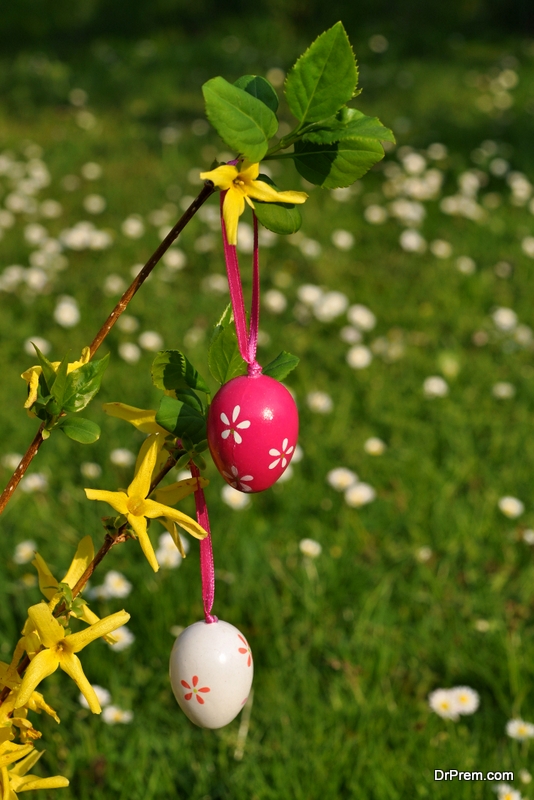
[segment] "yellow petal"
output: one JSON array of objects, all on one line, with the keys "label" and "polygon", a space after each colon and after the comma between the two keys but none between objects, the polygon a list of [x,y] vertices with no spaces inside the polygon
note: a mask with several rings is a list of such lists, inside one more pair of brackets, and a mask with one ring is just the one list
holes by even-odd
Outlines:
[{"label": "yellow petal", "polygon": [[38,751],[34,749],[28,755],[16,764],[10,771],[10,775],[24,776],[39,760],[41,758],[45,751]]},{"label": "yellow petal", "polygon": [[[67,369],[67,374],[68,374],[86,364],[90,359],[90,347],[85,347],[82,351],[81,356],[79,360],[68,364]],[[57,372],[57,368],[61,362],[57,362],[53,365]]]},{"label": "yellow petal", "polygon": [[26,791],[30,791],[42,789],[66,788],[69,784],[68,779],[62,776],[54,776],[46,778],[42,778],[32,775],[28,775],[22,778],[15,776],[11,777],[11,782],[13,790],[18,793]]},{"label": "yellow petal", "polygon": [[243,191],[232,186],[228,191],[225,197],[223,205],[223,215],[228,243],[234,246],[237,242],[237,231],[239,218],[244,211],[245,207],[245,199]]},{"label": "yellow petal", "polygon": [[199,177],[203,180],[209,180],[213,182],[215,186],[223,190],[229,189],[238,174],[238,170],[236,166],[228,165],[222,165],[211,171],[201,173]]},{"label": "yellow petal", "polygon": [[92,540],[90,536],[85,536],[80,541],[74,557],[70,566],[62,582],[66,583],[72,589],[76,584],[94,558],[94,548]]},{"label": "yellow petal", "polygon": [[26,775],[16,787],[13,785],[14,792],[33,792],[34,789],[63,789],[69,785],[69,781],[61,775],[55,775],[51,778],[39,778],[35,775]]},{"label": "yellow petal", "polygon": [[26,401],[24,404],[24,408],[29,408],[36,402],[38,389],[39,377],[42,371],[41,366],[33,366],[20,375],[28,384],[28,396]]},{"label": "yellow petal", "polygon": [[151,434],[145,441],[142,446],[137,460],[135,477],[128,488],[128,497],[133,499],[146,498],[149,492],[153,471],[160,451],[164,443],[164,436],[157,434]]},{"label": "yellow petal", "polygon": [[172,520],[165,518],[160,518],[160,522],[161,522],[172,537],[174,543],[179,551],[181,556],[185,559],[186,555],[182,540],[180,535],[177,530],[176,525]]},{"label": "yellow petal", "polygon": [[15,708],[19,708],[25,705],[40,682],[58,669],[59,661],[55,654],[48,649],[38,653],[31,662],[26,671],[23,678],[21,687],[15,702]]},{"label": "yellow petal", "polygon": [[50,600],[56,592],[58,588],[58,582],[52,574],[48,566],[40,554],[36,553],[34,559],[31,563],[36,569],[38,573],[39,588],[46,598]]},{"label": "yellow petal", "polygon": [[118,402],[107,403],[102,406],[104,411],[110,416],[122,419],[130,423],[143,433],[162,433],[167,436],[169,433],[156,423],[155,419],[156,411],[140,409]]},{"label": "yellow petal", "polygon": [[[152,472],[150,484],[154,476],[158,474],[167,459],[169,454],[164,448],[165,441],[164,440],[168,432],[161,429],[164,435],[158,438],[159,448],[157,458]],[[151,444],[151,438],[149,435],[141,447],[137,457],[134,473],[136,476]]]},{"label": "yellow petal", "polygon": [[31,660],[41,648],[41,640],[39,635],[36,630],[32,632],[27,634],[23,637],[24,645],[24,649]]},{"label": "yellow petal", "polygon": [[207,536],[207,532],[193,519],[179,510],[174,509],[152,500],[146,500],[143,506],[143,515],[149,518],[165,517],[174,521],[190,534],[199,539],[203,539]]},{"label": "yellow petal", "polygon": [[46,703],[42,694],[35,690],[28,701],[27,706],[30,710],[40,713],[40,711],[45,711],[50,716],[54,718],[57,723],[60,723],[60,719],[54,709]]},{"label": "yellow petal", "polygon": [[147,522],[144,516],[140,516],[128,515],[128,521],[129,523],[138,537],[142,550],[150,565],[156,573],[159,569],[159,565],[156,558],[154,550],[147,531]]},{"label": "yellow petal", "polygon": [[238,179],[244,180],[247,184],[251,181],[253,181],[258,177],[259,173],[260,166],[259,162],[251,162],[245,159],[241,165],[239,172]]},{"label": "yellow petal", "polygon": [[[81,612],[80,612],[75,615],[77,618],[85,622],[90,625],[100,621],[100,619],[89,607],[86,603],[83,603]],[[118,641],[112,634],[108,634],[103,637],[105,641],[109,644],[114,644]]]},{"label": "yellow petal", "polygon": [[113,492],[104,490],[86,489],[84,490],[88,499],[101,501],[109,504],[117,511],[122,514],[128,514],[128,509],[127,504],[128,496],[123,492]]},{"label": "yellow petal", "polygon": [[29,753],[33,748],[32,744],[21,745],[10,742],[5,742],[0,749],[0,767],[4,767],[21,759]]},{"label": "yellow petal", "polygon": [[173,506],[180,501],[195,491],[199,488],[204,488],[209,485],[209,481],[201,477],[199,479],[195,478],[190,478],[179,481],[157,490],[155,493],[155,500],[159,503],[166,505]]},{"label": "yellow petal", "polygon": [[60,624],[53,616],[47,604],[44,601],[28,608],[28,615],[38,632],[42,642],[45,647],[50,647],[62,640],[65,636],[64,628]]},{"label": "yellow petal", "polygon": [[12,688],[20,683],[20,679],[17,672],[11,666],[4,662],[0,662],[0,686],[4,687],[5,686]]},{"label": "yellow petal", "polygon": [[285,191],[279,192],[268,184],[262,181],[253,181],[250,186],[247,186],[247,193],[252,198],[266,202],[276,202],[296,204],[302,204],[308,199],[308,195],[304,192],[290,191]]},{"label": "yellow petal", "polygon": [[122,610],[100,620],[81,631],[68,635],[65,639],[70,648],[75,653],[81,650],[90,643],[96,639],[105,636],[128,622],[130,615],[126,611]]},{"label": "yellow petal", "polygon": [[79,658],[73,653],[64,652],[60,661],[60,668],[64,671],[74,680],[87,701],[90,709],[93,713],[97,714],[101,713],[101,707],[96,694],[93,688],[85,675]]}]

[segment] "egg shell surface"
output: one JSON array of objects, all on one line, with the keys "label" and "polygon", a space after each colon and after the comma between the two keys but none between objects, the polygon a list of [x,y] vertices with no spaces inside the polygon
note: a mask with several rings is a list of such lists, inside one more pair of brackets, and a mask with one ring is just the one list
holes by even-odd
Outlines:
[{"label": "egg shell surface", "polygon": [[262,491],[273,485],[289,465],[297,444],[299,423],[296,405],[289,391],[279,381],[261,374],[254,376],[240,376],[232,379],[222,386],[215,396],[210,406],[207,429],[209,447],[216,466],[227,483],[239,491],[251,493]]},{"label": "egg shell surface", "polygon": [[170,680],[175,697],[180,707],[193,723],[204,728],[217,729],[229,724],[244,706],[250,692],[253,676],[253,659],[247,640],[237,628],[226,622],[220,620],[213,623],[197,622],[186,628],[175,641],[170,658]]}]

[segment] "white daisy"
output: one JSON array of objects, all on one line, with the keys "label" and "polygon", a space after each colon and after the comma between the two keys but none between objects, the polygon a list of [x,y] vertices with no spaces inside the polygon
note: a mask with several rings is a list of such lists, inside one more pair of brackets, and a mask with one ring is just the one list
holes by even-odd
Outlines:
[{"label": "white daisy", "polygon": [[451,690],[453,701],[459,714],[464,715],[472,714],[478,709],[480,702],[479,694],[474,690],[466,686],[462,686],[458,687],[455,687]]},{"label": "white daisy", "polygon": [[510,496],[504,496],[498,500],[498,506],[501,512],[510,519],[514,519],[520,516],[524,511],[524,504],[517,498]]},{"label": "white daisy", "polygon": [[227,484],[226,484],[221,491],[221,495],[224,502],[231,508],[235,510],[241,510],[247,507],[250,503],[250,497],[249,495],[238,490]]},{"label": "white daisy", "polygon": [[386,444],[382,440],[377,437],[371,437],[364,442],[364,450],[369,454],[374,456],[378,456],[383,454],[387,448]]},{"label": "white daisy", "polygon": [[518,719],[512,719],[507,722],[506,727],[506,734],[510,737],[521,741],[534,738],[534,724]]},{"label": "white daisy", "polygon": [[455,720],[458,720],[459,716],[457,707],[453,695],[452,690],[439,688],[430,693],[428,697],[428,703],[431,709],[437,714],[443,718]]},{"label": "white daisy", "polygon": [[132,721],[133,717],[133,712],[128,710],[123,710],[114,705],[110,705],[103,709],[102,718],[105,723],[111,725],[121,723],[126,724]]},{"label": "white daisy", "polygon": [[312,412],[324,414],[330,413],[333,409],[333,400],[327,393],[320,391],[313,391],[308,393],[306,398],[308,406]]},{"label": "white daisy", "polygon": [[358,482],[358,476],[352,471],[344,467],[340,467],[332,469],[328,472],[326,478],[331,487],[338,491],[344,491]]},{"label": "white daisy", "polygon": [[361,331],[370,331],[376,326],[376,316],[369,308],[362,304],[354,304],[347,310],[347,318],[352,325]]},{"label": "white daisy", "polygon": [[373,487],[368,484],[363,482],[359,482],[347,489],[345,493],[345,502],[352,507],[360,507],[374,501],[376,497],[376,493]]},{"label": "white daisy", "polygon": [[505,307],[499,307],[492,313],[492,318],[495,325],[500,331],[507,332],[514,330],[516,328],[518,320],[517,315],[512,309]]},{"label": "white daisy", "polygon": [[13,561],[18,564],[25,564],[31,561],[34,557],[37,547],[35,541],[31,540],[26,540],[17,544],[13,557]]},{"label": "white daisy", "polygon": [[373,356],[369,348],[364,345],[358,344],[350,348],[346,356],[346,360],[349,366],[354,369],[364,369],[368,367],[372,361]]},{"label": "white daisy", "polygon": [[305,538],[300,541],[299,546],[300,551],[306,556],[310,558],[316,558],[320,555],[322,551],[322,547],[319,542],[309,538]]},{"label": "white daisy", "polygon": [[112,649],[118,652],[127,648],[136,640],[134,635],[127,626],[121,626],[113,632],[113,636],[117,641],[113,644],[108,644]]},{"label": "white daisy", "polygon": [[430,376],[423,382],[423,391],[426,397],[431,398],[443,397],[447,395],[449,391],[448,385],[444,379],[439,376]]}]

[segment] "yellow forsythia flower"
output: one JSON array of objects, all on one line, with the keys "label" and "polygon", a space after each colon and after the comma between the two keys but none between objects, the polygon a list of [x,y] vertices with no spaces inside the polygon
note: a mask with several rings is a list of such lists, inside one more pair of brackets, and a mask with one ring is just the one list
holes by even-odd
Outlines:
[{"label": "yellow forsythia flower", "polygon": [[250,207],[255,208],[251,198],[265,202],[273,202],[297,204],[303,204],[309,196],[305,192],[287,191],[279,192],[266,182],[257,180],[259,173],[259,163],[251,163],[245,159],[239,166],[224,164],[211,171],[199,174],[202,179],[212,181],[215,186],[227,192],[223,204],[223,215],[228,243],[236,246],[238,222],[245,209],[245,201]]},{"label": "yellow forsythia flower", "polygon": [[85,697],[93,713],[101,713],[101,707],[95,692],[83,671],[82,665],[76,654],[95,639],[102,637],[123,625],[130,619],[130,615],[123,610],[109,616],[74,634],[65,635],[65,630],[54,616],[44,601],[28,608],[28,614],[45,648],[37,653],[26,670],[14,707],[19,708],[27,704],[32,694],[41,681],[61,667],[77,684],[80,690]]},{"label": "yellow forsythia flower", "polygon": [[[34,365],[20,375],[28,383],[28,398],[23,406],[28,409],[37,401],[37,395],[39,378],[43,370],[40,365]],[[90,347],[83,348],[80,360],[68,364],[67,375],[90,361]],[[52,362],[52,366],[56,372],[59,367],[61,362]]]},{"label": "yellow forsythia flower", "polygon": [[196,521],[182,512],[156,501],[148,498],[154,467],[164,442],[163,436],[156,434],[151,434],[144,443],[138,456],[135,476],[126,492],[115,492],[91,489],[85,489],[87,499],[106,502],[118,512],[124,515],[137,536],[144,554],[154,571],[158,571],[159,567],[147,529],[147,519],[164,517],[177,523],[187,532],[199,539],[205,538],[208,534]]}]

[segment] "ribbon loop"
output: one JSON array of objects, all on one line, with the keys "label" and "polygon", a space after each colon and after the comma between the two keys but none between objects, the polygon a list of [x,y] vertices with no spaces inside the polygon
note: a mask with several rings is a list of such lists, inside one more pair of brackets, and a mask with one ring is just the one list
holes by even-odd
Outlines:
[{"label": "ribbon loop", "polygon": [[[214,600],[215,590],[215,576],[212,544],[208,512],[203,489],[199,487],[194,493],[195,499],[197,521],[208,533],[207,537],[200,541],[200,565],[204,614],[206,623],[213,623],[218,621],[217,617],[211,614]],[[191,461],[189,465],[192,477],[196,478],[200,478],[200,472],[196,465]]]},{"label": "ribbon loop", "polygon": [[242,358],[248,365],[248,375],[252,377],[261,373],[262,368],[256,360],[256,355],[259,325],[260,297],[259,262],[258,223],[255,213],[253,214],[254,232],[252,289],[252,299],[249,330],[247,331],[246,315],[242,285],[236,246],[228,244],[223,214],[223,208],[226,191],[220,193],[221,226],[227,275],[239,349]]}]

